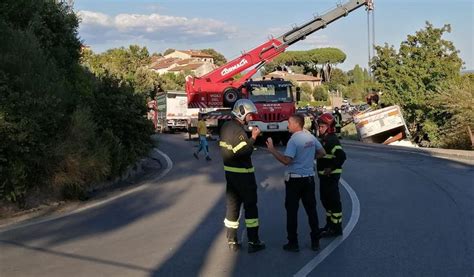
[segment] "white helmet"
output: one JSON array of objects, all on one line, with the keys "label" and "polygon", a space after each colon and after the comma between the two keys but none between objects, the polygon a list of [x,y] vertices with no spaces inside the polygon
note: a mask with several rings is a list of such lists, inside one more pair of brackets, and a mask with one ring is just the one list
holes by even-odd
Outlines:
[{"label": "white helmet", "polygon": [[255,114],[257,113],[257,109],[253,102],[251,100],[245,99],[240,99],[235,102],[232,112],[233,116],[234,115],[239,119],[243,121],[244,121],[247,114],[251,113]]}]

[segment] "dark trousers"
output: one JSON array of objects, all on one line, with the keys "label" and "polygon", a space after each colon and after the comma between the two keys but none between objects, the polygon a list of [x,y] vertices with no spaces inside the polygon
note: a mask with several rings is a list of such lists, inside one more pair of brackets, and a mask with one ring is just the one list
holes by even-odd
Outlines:
[{"label": "dark trousers", "polygon": [[[227,183],[226,188],[226,219],[234,222],[239,220],[239,215],[241,206],[243,203],[245,214],[245,219],[258,219],[257,196],[257,186],[254,173],[235,173],[226,171],[225,174]],[[249,227],[247,225],[247,235],[250,242],[259,242],[258,231],[258,223],[257,226]],[[237,228],[228,228],[227,237],[229,241],[235,241],[237,238]]]},{"label": "dark trousers", "polygon": [[318,217],[316,207],[315,186],[314,177],[305,177],[301,178],[291,178],[285,182],[286,193],[285,202],[285,206],[287,213],[287,238],[290,243],[298,243],[297,229],[298,223],[297,221],[299,204],[300,198],[306,211],[311,232],[311,238],[313,239],[319,237],[319,232]]},{"label": "dark trousers", "polygon": [[332,225],[340,227],[342,223],[334,223],[337,221],[342,221],[342,206],[340,198],[339,185],[340,174],[332,174],[328,176],[324,175],[319,175],[320,183],[320,195],[322,204],[326,211],[327,217],[327,227]]}]

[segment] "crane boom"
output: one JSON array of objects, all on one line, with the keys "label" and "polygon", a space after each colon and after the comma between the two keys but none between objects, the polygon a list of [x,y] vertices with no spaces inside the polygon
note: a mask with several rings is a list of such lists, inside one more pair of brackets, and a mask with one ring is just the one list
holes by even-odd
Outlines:
[{"label": "crane boom", "polygon": [[309,35],[319,30],[325,28],[329,24],[339,19],[339,18],[347,16],[348,14],[362,6],[366,6],[368,10],[373,8],[373,0],[354,0],[346,3],[342,5],[338,5],[336,8],[329,11],[321,16],[317,16],[312,20],[299,27],[295,27],[291,30],[276,39],[281,41],[283,45],[291,45],[305,38]]},{"label": "crane boom", "polygon": [[[291,45],[305,38],[309,35],[325,27],[329,24],[357,9],[364,5],[369,11],[373,6],[373,0],[351,0],[346,3],[338,6],[322,15],[314,18],[301,26],[297,26],[277,38],[272,38],[268,41],[243,54],[239,57],[216,69],[200,77],[186,76],[186,89],[189,107],[219,107],[226,106],[230,107],[238,98],[247,96],[239,90],[243,84],[265,64],[269,62],[282,53]],[[254,67],[238,80],[233,80],[233,77],[252,67]]]}]

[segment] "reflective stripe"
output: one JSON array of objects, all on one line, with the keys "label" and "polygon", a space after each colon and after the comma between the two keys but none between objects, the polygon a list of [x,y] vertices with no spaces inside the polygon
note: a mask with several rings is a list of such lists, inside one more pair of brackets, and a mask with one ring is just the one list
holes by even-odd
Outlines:
[{"label": "reflective stripe", "polygon": [[219,146],[227,149],[232,151],[232,146],[227,144],[226,142],[220,141],[219,144]]},{"label": "reflective stripe", "polygon": [[[332,171],[331,174],[335,174],[339,173],[340,174],[342,173],[342,169],[336,169]],[[318,171],[319,176],[320,175],[324,175],[324,171]]]},{"label": "reflective stripe", "polygon": [[331,216],[331,212],[329,210],[327,213],[326,211],[326,216],[329,217]]},{"label": "reflective stripe", "polygon": [[335,155],[327,154],[323,156],[323,158],[332,159],[336,157]]},{"label": "reflective stripe", "polygon": [[247,219],[245,220],[246,226],[246,227],[250,228],[249,227],[251,228],[252,227],[257,227],[259,226],[259,222],[258,218],[254,218],[256,219]]},{"label": "reflective stripe", "polygon": [[225,227],[230,228],[237,229],[239,226],[239,222],[237,221],[231,221],[226,218],[225,219],[224,221]]},{"label": "reflective stripe", "polygon": [[233,147],[232,146],[232,145],[225,143],[227,142],[220,141],[219,144],[219,146],[227,149],[235,153],[247,145],[247,142],[243,141],[238,144],[237,146]]},{"label": "reflective stripe", "polygon": [[333,154],[333,156],[337,149],[338,149],[342,150],[343,149],[342,146],[338,145],[337,145],[333,147],[331,151],[331,154]]},{"label": "reflective stripe", "polygon": [[242,148],[246,146],[247,144],[247,142],[243,141],[241,142],[231,150],[235,153],[241,149]]},{"label": "reflective stripe", "polygon": [[334,223],[341,223],[342,221],[342,212],[338,213],[332,213],[331,216],[331,221]]},{"label": "reflective stripe", "polygon": [[255,172],[255,171],[254,167],[250,168],[241,168],[226,166],[224,166],[224,170],[226,171],[238,173],[250,173]]}]

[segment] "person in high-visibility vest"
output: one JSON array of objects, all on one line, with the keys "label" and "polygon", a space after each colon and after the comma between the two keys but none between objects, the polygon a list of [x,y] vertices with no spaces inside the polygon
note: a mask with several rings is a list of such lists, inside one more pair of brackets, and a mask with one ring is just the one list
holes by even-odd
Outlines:
[{"label": "person in high-visibility vest", "polygon": [[342,165],[346,159],[346,155],[340,143],[338,138],[335,134],[335,117],[330,113],[324,113],[318,117],[317,121],[318,125],[319,137],[326,153],[323,157],[317,159],[317,171],[320,182],[320,195],[322,204],[326,211],[326,223],[325,227],[321,229],[321,236],[338,236],[342,235],[342,206],[340,198],[339,186],[339,182],[342,172]]},{"label": "person in high-visibility vest", "polygon": [[245,212],[245,221],[247,229],[248,245],[248,252],[251,253],[265,249],[265,244],[259,238],[259,221],[257,203],[257,185],[254,173],[254,169],[251,158],[254,148],[253,146],[260,132],[258,127],[252,127],[251,139],[248,137],[243,125],[251,121],[257,110],[253,102],[247,99],[241,99],[236,101],[232,111],[234,118],[223,125],[220,132],[220,140],[219,144],[223,160],[226,180],[226,213],[224,224],[227,229],[227,237],[229,249],[236,251],[240,250],[241,245],[237,237],[237,232],[239,225],[239,215],[242,204]]},{"label": "person in high-visibility vest", "polygon": [[335,108],[333,112],[334,117],[335,121],[335,132],[338,138],[340,139],[341,137],[342,119],[342,115],[338,107],[335,107]]}]

